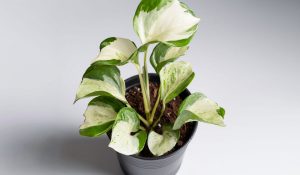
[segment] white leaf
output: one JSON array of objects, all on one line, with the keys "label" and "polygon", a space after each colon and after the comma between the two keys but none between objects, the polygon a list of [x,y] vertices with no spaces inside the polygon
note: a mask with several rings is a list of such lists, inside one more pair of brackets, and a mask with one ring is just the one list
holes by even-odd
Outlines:
[{"label": "white leaf", "polygon": [[174,61],[178,58],[184,55],[187,50],[188,50],[188,46],[180,47],[176,47],[168,45],[163,43],[159,43],[153,50],[153,51],[150,58],[151,64],[158,74],[159,73],[162,67],[168,63]]},{"label": "white leaf", "polygon": [[81,83],[77,92],[76,98],[76,102],[79,99],[87,97],[98,96],[104,95],[105,96],[110,95],[108,96],[113,96],[121,101],[125,103],[128,101],[126,99],[116,87],[107,82],[101,80],[97,80],[86,78],[84,78]]},{"label": "white leaf", "polygon": [[223,126],[225,126],[224,123],[223,119],[225,114],[225,110],[216,103],[213,101],[209,99],[204,95],[200,93],[194,93],[185,99],[180,106],[179,113],[179,115],[176,120],[174,124],[173,129],[178,129],[184,124],[188,122],[195,121],[199,121],[212,124]]},{"label": "white leaf", "polygon": [[187,45],[190,41],[197,29],[197,25],[200,19],[196,17],[192,11],[186,5],[182,3],[177,0],[142,0],[139,5],[136,11],[134,18],[134,28],[136,32],[140,38],[143,44],[153,42],[162,42],[167,43],[172,45],[181,46]]},{"label": "white leaf", "polygon": [[94,137],[105,133],[109,130],[110,130],[113,124],[119,110],[125,106],[120,102],[112,97],[102,96],[101,96],[92,100],[89,104],[84,114],[85,118],[84,122],[80,127],[80,134],[84,136]]},{"label": "white leaf", "polygon": [[94,64],[96,65],[91,65],[84,74],[83,77],[82,81],[78,89],[76,96],[75,102],[80,99],[88,97],[97,96],[112,96],[116,98],[125,103],[127,103],[125,96],[125,84],[124,80],[120,77],[120,73],[119,69],[115,66],[109,65],[98,65]]},{"label": "white leaf", "polygon": [[93,61],[92,63],[102,64],[107,65],[121,65],[125,64],[129,60],[131,55],[137,50],[136,45],[131,41],[127,39],[123,38],[119,38],[111,37],[113,38],[108,38],[103,41],[100,45],[100,51],[98,55]]},{"label": "white leaf", "polygon": [[112,131],[111,142],[110,140],[109,147],[120,153],[126,155],[131,155],[139,153],[144,147],[147,138],[147,134],[144,130],[139,131],[140,123],[138,116],[134,109],[126,107],[120,110],[115,121]]},{"label": "white leaf", "polygon": [[148,141],[147,142],[149,149],[153,155],[158,156],[160,156],[168,152],[174,148],[179,138],[180,134],[179,130],[171,130],[173,129],[169,126],[164,126],[163,129],[163,134],[161,135],[155,132],[156,131],[151,131],[148,137]]},{"label": "white leaf", "polygon": [[160,86],[161,99],[162,99],[164,103],[167,103],[177,96],[183,91],[184,91],[194,77],[194,72],[193,72],[191,64],[186,62],[180,61],[176,62],[173,62],[169,63],[162,68],[159,74],[161,83]]}]

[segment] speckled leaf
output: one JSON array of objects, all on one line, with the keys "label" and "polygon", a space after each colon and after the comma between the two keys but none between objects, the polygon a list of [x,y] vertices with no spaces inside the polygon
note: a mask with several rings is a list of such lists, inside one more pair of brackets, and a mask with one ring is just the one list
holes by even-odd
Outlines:
[{"label": "speckled leaf", "polygon": [[100,51],[97,57],[93,60],[92,64],[112,65],[122,65],[127,63],[130,58],[130,57],[136,50],[137,49],[135,43],[127,39],[123,38],[121,38],[111,37],[104,40],[100,45]]},{"label": "speckled leaf", "polygon": [[153,155],[158,156],[160,156],[168,152],[174,148],[179,138],[180,134],[179,130],[172,130],[172,127],[168,125],[167,125],[163,127],[163,134],[161,135],[155,132],[156,131],[151,131],[149,134],[147,143],[149,148],[149,149]]},{"label": "speckled leaf", "polygon": [[136,11],[134,18],[134,29],[140,38],[143,44],[153,42],[162,42],[167,43],[171,45],[178,46],[184,46],[188,44],[192,38],[197,29],[198,24],[200,19],[196,17],[190,8],[186,5],[182,3],[177,0],[142,0],[139,5]]},{"label": "speckled leaf", "polygon": [[173,127],[174,130],[180,129],[182,125],[188,122],[195,121],[199,121],[203,122],[217,125],[221,126],[225,126],[224,123],[223,119],[225,114],[225,110],[216,103],[209,99],[204,95],[201,93],[194,93],[185,99],[181,105],[179,111],[179,115],[176,120]]},{"label": "speckled leaf", "polygon": [[188,46],[180,47],[176,47],[168,45],[163,43],[159,43],[153,50],[153,51],[150,58],[151,63],[156,72],[159,73],[159,72],[163,66],[170,62],[174,61],[178,58],[184,55],[187,50],[188,50]]},{"label": "speckled leaf", "polygon": [[103,65],[91,65],[87,70],[83,76],[83,78],[76,95],[76,101],[83,98],[87,97],[96,96],[112,96],[116,98],[125,103],[127,102],[125,98],[125,85],[124,80],[120,77],[120,73],[119,69],[115,66]]},{"label": "speckled leaf", "polygon": [[194,77],[194,72],[193,72],[191,64],[186,62],[180,61],[176,62],[173,62],[169,63],[162,68],[159,74],[161,83],[160,88],[161,98],[165,104],[167,103],[177,96],[183,91],[184,91]]},{"label": "speckled leaf", "polygon": [[85,119],[83,124],[80,127],[80,134],[84,136],[94,137],[105,133],[111,129],[118,112],[121,108],[125,107],[124,104],[112,97],[105,96],[101,96],[94,99],[89,103],[87,108],[84,114]]},{"label": "speckled leaf", "polygon": [[140,121],[138,117],[138,115],[134,109],[126,107],[120,110],[116,118],[112,131],[111,142],[110,140],[109,147],[120,153],[126,155],[131,155],[139,153],[144,147],[145,143],[146,143],[147,135],[146,131],[140,130],[139,129],[140,125]]}]

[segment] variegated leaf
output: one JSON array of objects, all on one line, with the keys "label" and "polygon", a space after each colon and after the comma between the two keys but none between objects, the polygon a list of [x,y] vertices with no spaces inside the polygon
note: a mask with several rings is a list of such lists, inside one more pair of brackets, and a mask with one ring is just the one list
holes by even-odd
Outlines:
[{"label": "variegated leaf", "polygon": [[179,130],[172,130],[172,127],[167,125],[166,124],[163,128],[163,134],[161,135],[155,132],[156,131],[151,131],[149,134],[147,143],[149,148],[149,149],[153,155],[158,156],[160,156],[168,152],[174,148],[179,138],[180,134]]},{"label": "variegated leaf", "polygon": [[112,65],[122,65],[127,63],[130,58],[130,57],[136,50],[137,49],[135,43],[127,39],[123,38],[121,38],[111,37],[104,40],[100,45],[100,51],[97,57],[93,60],[92,64]]},{"label": "variegated leaf", "polygon": [[188,50],[188,46],[180,47],[176,47],[168,45],[163,43],[159,43],[153,50],[153,51],[150,58],[151,63],[156,72],[159,73],[159,72],[163,66],[170,62],[174,61],[178,58],[184,55],[187,50]]},{"label": "variegated leaf", "polygon": [[122,109],[121,109],[118,114],[115,121],[112,131],[111,140],[108,146],[112,148],[116,151],[122,154],[127,155],[131,155],[139,153],[144,147],[145,143],[146,143],[147,135],[146,131],[140,130],[139,129],[140,125],[140,121],[138,117],[138,115],[135,110],[131,108],[126,107]]},{"label": "variegated leaf", "polygon": [[112,96],[116,98],[125,103],[127,102],[125,96],[125,84],[124,80],[120,77],[120,73],[119,69],[115,66],[103,65],[91,65],[87,70],[83,76],[83,79],[81,83],[77,92],[75,101],[86,97],[97,96]]},{"label": "variegated leaf", "polygon": [[171,45],[178,46],[183,46],[188,45],[193,36],[197,29],[198,24],[200,19],[195,16],[191,9],[184,4],[176,0],[142,0],[139,5],[136,11],[134,18],[134,29],[140,38],[143,44],[147,43],[156,42],[162,42],[167,43]]},{"label": "variegated leaf", "polygon": [[186,62],[180,61],[176,62],[173,62],[169,63],[162,68],[159,74],[160,76],[160,82],[161,80],[160,89],[161,97],[162,101],[166,104],[167,103],[177,96],[183,91],[184,91],[191,81],[193,80],[194,76],[194,72],[193,72],[191,64]]},{"label": "variegated leaf", "polygon": [[225,126],[223,121],[225,113],[225,110],[216,103],[209,99],[204,95],[200,93],[194,93],[185,99],[181,105],[179,111],[179,115],[176,120],[173,127],[174,130],[180,129],[182,125],[188,122],[195,121],[199,121],[203,122],[217,125],[221,126]]},{"label": "variegated leaf", "polygon": [[94,137],[97,136],[101,135],[105,133],[111,129],[118,112],[121,108],[125,107],[124,104],[112,97],[104,96],[99,96],[101,97],[97,97],[90,102],[84,114],[85,119],[83,124],[80,127],[80,134],[84,136]]}]

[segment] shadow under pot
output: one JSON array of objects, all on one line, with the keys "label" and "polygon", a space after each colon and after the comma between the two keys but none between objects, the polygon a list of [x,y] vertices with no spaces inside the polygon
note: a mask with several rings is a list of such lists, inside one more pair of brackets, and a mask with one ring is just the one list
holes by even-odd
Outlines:
[{"label": "shadow under pot", "polygon": [[[175,175],[178,171],[181,165],[184,155],[185,151],[197,128],[198,124],[197,122],[190,122],[189,127],[190,131],[186,137],[186,141],[180,147],[176,149],[171,152],[161,156],[155,157],[147,157],[138,155],[134,155],[130,156],[124,155],[117,152],[117,156],[121,167],[123,171],[126,175]],[[139,77],[137,75],[132,77],[125,80],[126,86],[126,90],[136,86],[140,85]],[[149,73],[149,81],[152,82],[159,83],[159,76],[153,73]],[[191,94],[187,88],[180,95],[181,99],[183,100]],[[108,133],[109,138],[111,133]]]}]

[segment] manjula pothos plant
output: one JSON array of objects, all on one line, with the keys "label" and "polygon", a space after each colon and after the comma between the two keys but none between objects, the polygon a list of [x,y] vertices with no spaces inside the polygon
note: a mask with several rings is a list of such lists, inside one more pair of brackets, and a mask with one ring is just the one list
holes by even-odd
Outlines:
[{"label": "manjula pothos plant", "polygon": [[[157,133],[153,128],[157,125],[161,118],[165,109],[166,104],[179,95],[187,87],[194,77],[194,73],[191,64],[183,61],[175,61],[181,56],[183,56],[188,49],[188,45],[192,39],[198,27],[199,18],[197,18],[192,10],[185,4],[176,0],[142,0],[138,6],[133,19],[133,26],[142,43],[138,48],[135,43],[128,39],[115,37],[108,38],[101,42],[100,47],[100,52],[89,67],[84,74],[76,95],[76,101],[88,97],[96,97],[90,101],[84,115],[85,119],[83,124],[80,127],[80,134],[84,136],[95,137],[102,135],[111,130],[111,140],[108,146],[120,153],[126,155],[132,155],[137,154],[143,150],[146,143],[151,153],[155,156],[160,156],[168,152],[174,148],[179,138],[180,133],[179,130],[185,123],[193,121],[199,121],[224,126],[223,120],[225,112],[224,109],[201,93],[194,93],[187,97],[180,105],[177,118],[173,125],[162,126],[162,134]],[[138,72],[143,99],[145,116],[142,116],[133,109],[125,98],[125,85],[124,81],[120,76],[120,72],[117,66],[121,66],[128,63],[133,64]],[[148,59],[158,75],[160,79],[160,84],[158,97],[155,105],[151,108],[150,101],[149,79],[147,63]],[[148,58],[148,49],[151,44],[156,45]],[[160,115],[156,115],[157,106],[162,103],[162,108]],[[143,68],[141,65],[139,59],[139,55],[143,55]]]}]

